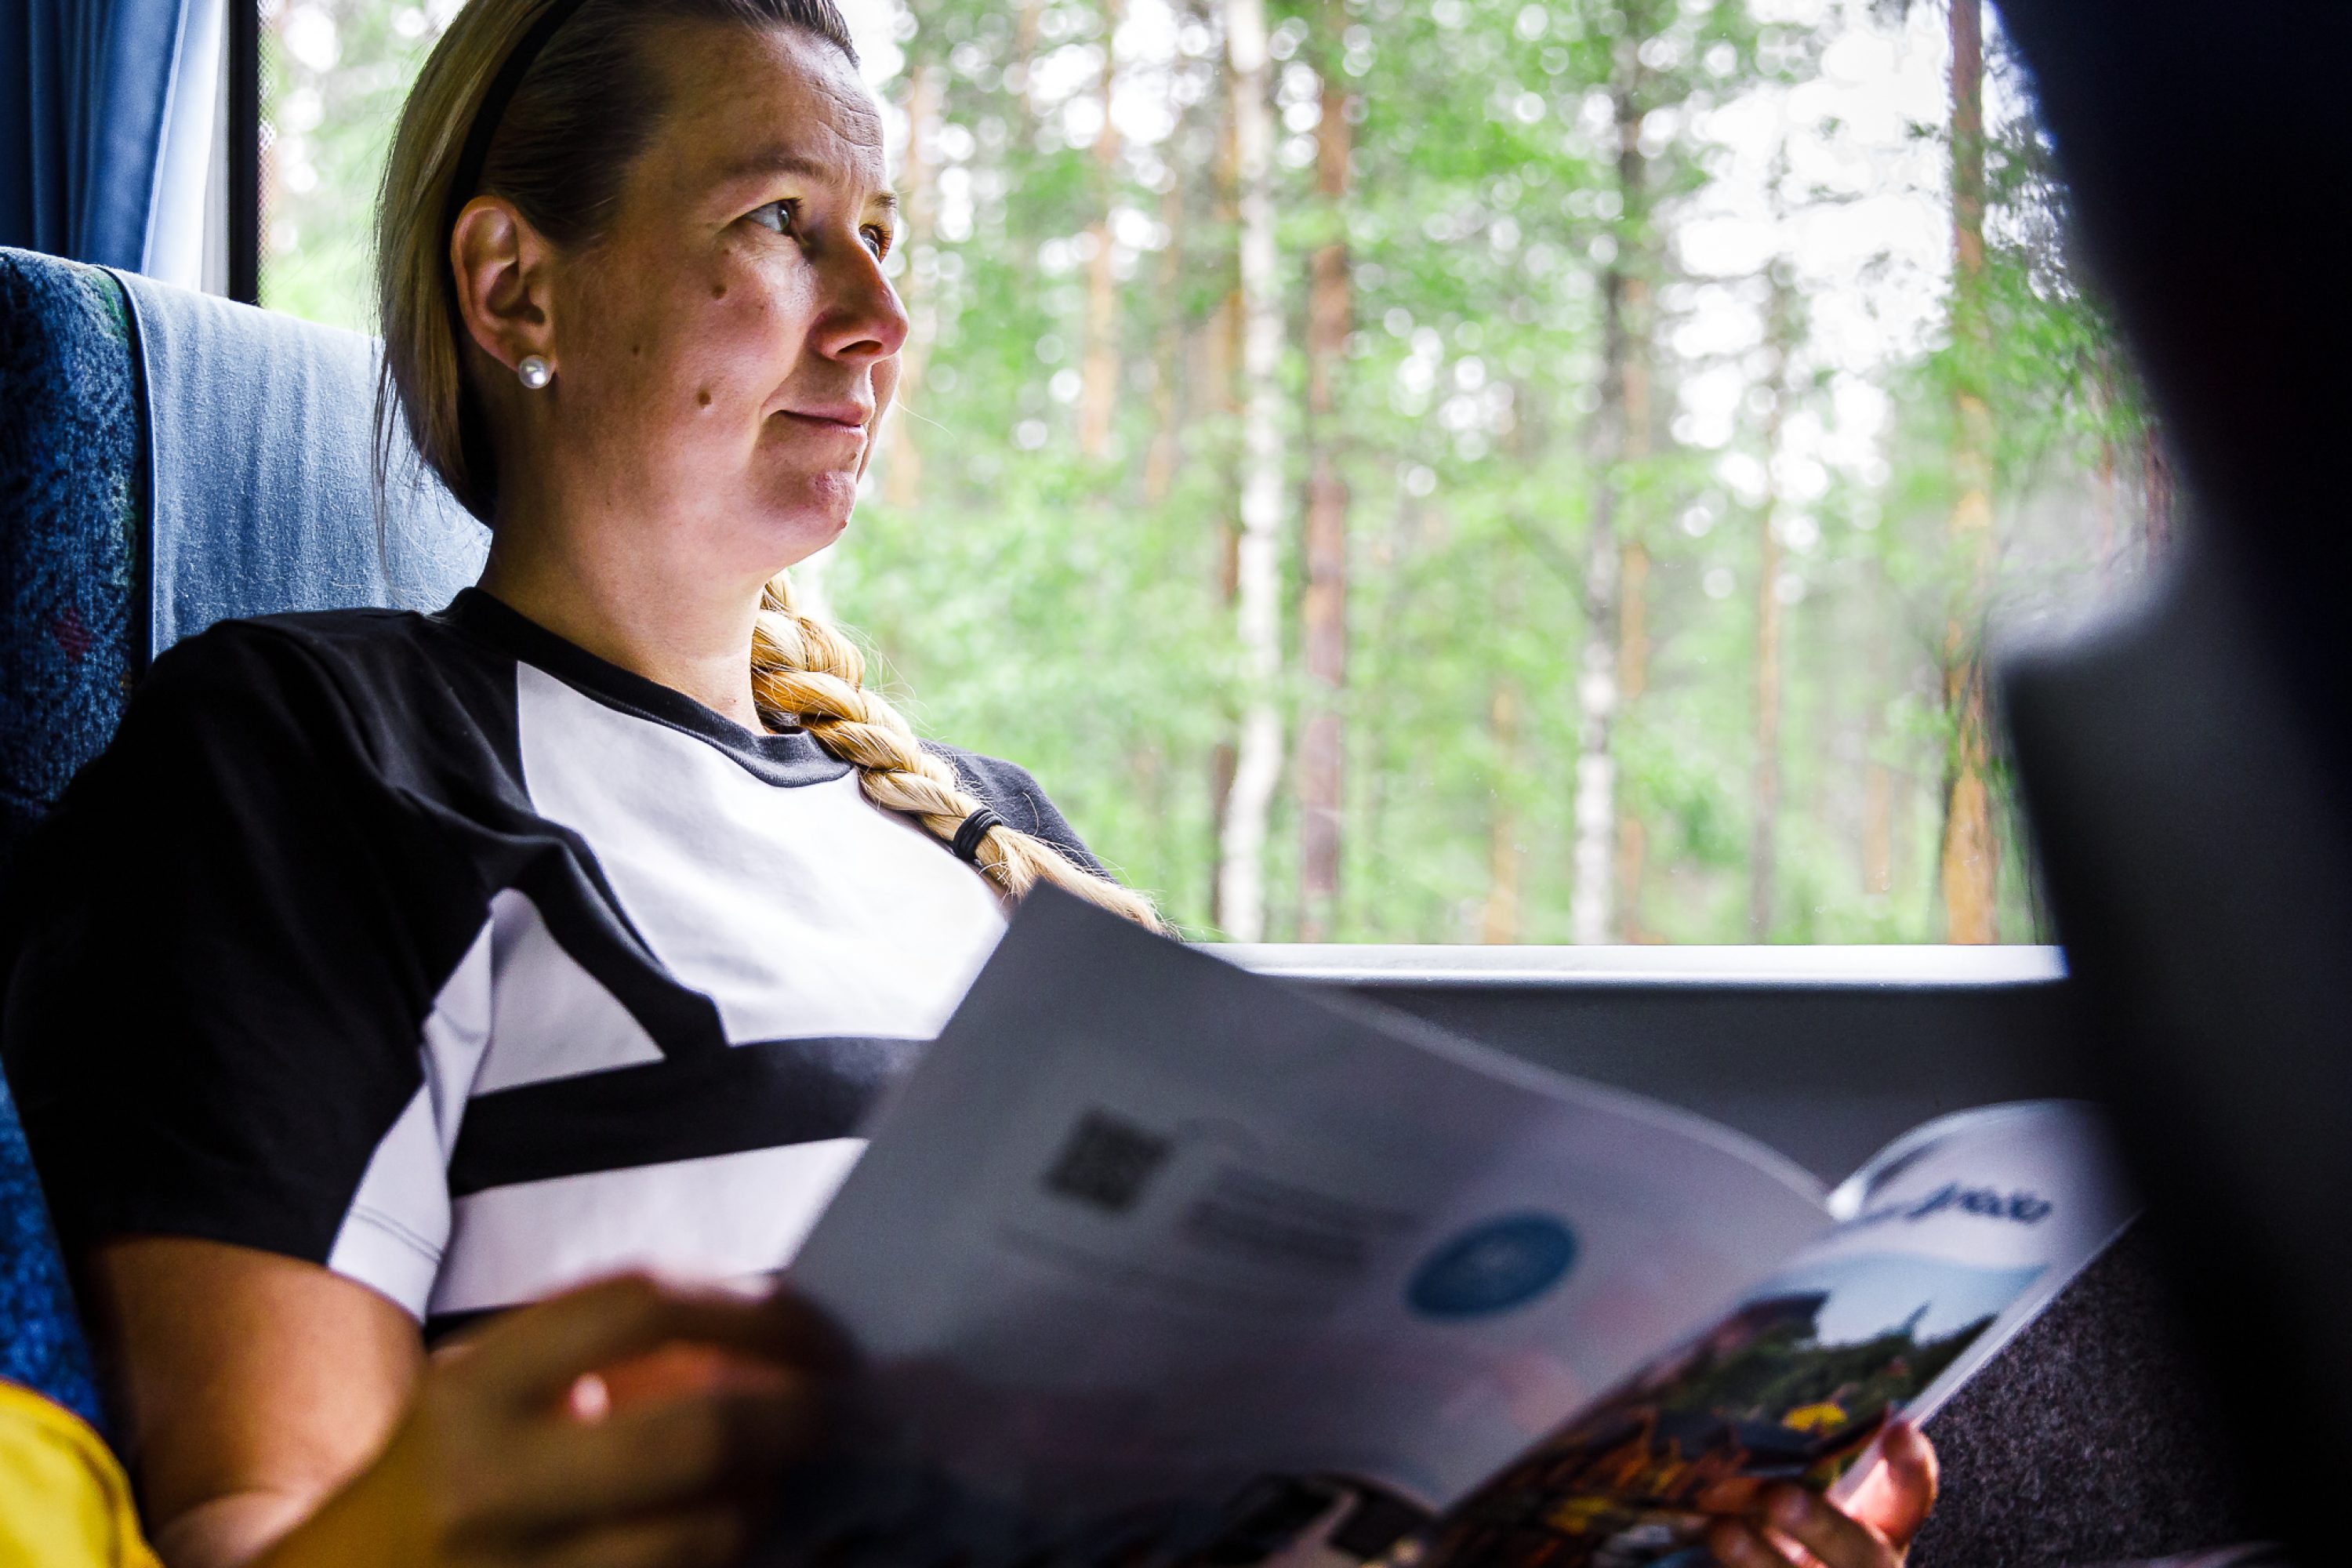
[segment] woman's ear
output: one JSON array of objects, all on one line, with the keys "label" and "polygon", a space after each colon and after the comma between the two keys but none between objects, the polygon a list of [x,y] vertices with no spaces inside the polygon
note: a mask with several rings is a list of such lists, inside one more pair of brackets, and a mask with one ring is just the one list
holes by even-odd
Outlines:
[{"label": "woman's ear", "polygon": [[494,195],[479,195],[466,204],[450,235],[450,257],[459,309],[470,337],[487,353],[511,371],[529,354],[553,362],[552,248],[509,202]]}]

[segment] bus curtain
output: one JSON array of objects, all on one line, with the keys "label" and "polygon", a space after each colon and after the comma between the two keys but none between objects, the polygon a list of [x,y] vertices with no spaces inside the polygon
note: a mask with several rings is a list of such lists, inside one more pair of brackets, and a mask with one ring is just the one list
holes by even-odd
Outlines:
[{"label": "bus curtain", "polygon": [[0,0],[0,244],[106,265],[197,288],[204,282],[208,191],[215,182],[214,150],[219,111],[224,0]]}]

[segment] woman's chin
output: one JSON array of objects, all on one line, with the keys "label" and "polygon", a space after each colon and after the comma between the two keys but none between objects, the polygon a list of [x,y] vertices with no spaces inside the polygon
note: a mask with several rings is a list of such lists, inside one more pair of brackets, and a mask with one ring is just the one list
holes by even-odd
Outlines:
[{"label": "woman's chin", "polygon": [[771,494],[761,498],[761,554],[791,565],[833,544],[846,531],[856,497],[855,478],[845,478],[841,484],[818,486],[783,498]]},{"label": "woman's chin", "polygon": [[761,504],[772,517],[796,531],[820,535],[827,543],[845,527],[858,497],[859,475],[856,468],[845,467],[779,475],[762,487]]}]

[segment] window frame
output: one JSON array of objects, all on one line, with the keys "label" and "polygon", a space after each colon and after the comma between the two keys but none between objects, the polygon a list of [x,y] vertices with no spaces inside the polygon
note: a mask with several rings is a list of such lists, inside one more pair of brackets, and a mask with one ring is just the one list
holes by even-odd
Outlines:
[{"label": "window frame", "polygon": [[262,232],[260,37],[261,25],[257,0],[230,0],[226,16],[225,65],[227,270],[226,295],[236,302],[257,306]]}]

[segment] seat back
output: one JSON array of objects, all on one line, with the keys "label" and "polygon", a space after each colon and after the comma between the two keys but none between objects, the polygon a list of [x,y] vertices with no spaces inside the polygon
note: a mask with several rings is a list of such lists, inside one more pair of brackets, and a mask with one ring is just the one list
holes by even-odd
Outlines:
[{"label": "seat back", "polygon": [[155,652],[221,618],[368,604],[436,608],[478,573],[488,536],[417,464],[404,441],[380,508],[371,464],[376,357],[369,339],[132,276],[0,247],[0,877],[23,833],[47,809],[72,773],[110,739],[131,685]]},{"label": "seat back", "polygon": [[[369,604],[436,608],[478,574],[487,537],[405,452],[380,510],[370,463],[375,373],[374,347],[365,338],[100,268],[0,247],[0,897],[18,846],[73,776],[112,737],[131,686],[155,653],[218,618]],[[13,1104],[0,1084],[0,1372],[97,1419],[86,1352]]]},{"label": "seat back", "polygon": [[39,1185],[4,1077],[0,1079],[0,1379],[26,1386],[71,1409],[96,1426],[101,1423],[88,1351],[73,1310],[68,1281],[49,1225]]},{"label": "seat back", "polygon": [[131,319],[124,296],[110,274],[99,269],[0,247],[0,877],[25,833],[54,800],[74,771],[103,747],[115,728],[131,679],[144,660],[144,617],[138,611],[146,475]]}]

